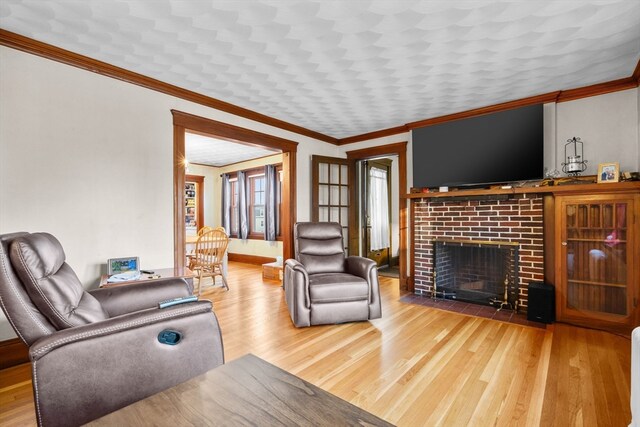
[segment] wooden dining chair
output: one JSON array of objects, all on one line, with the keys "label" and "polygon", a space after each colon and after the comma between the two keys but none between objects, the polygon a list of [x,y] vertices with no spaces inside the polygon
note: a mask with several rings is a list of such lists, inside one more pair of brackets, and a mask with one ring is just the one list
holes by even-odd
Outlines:
[{"label": "wooden dining chair", "polygon": [[[188,268],[192,270],[195,262],[195,252],[193,251],[187,254],[186,255]],[[215,229],[209,226],[202,226],[197,232],[197,236],[199,237],[203,235],[205,233]],[[224,227],[216,227],[216,229],[222,228],[224,232]]]},{"label": "wooden dining chair", "polygon": [[220,276],[222,280],[224,287],[229,290],[223,268],[224,255],[225,255],[229,241],[228,235],[222,229],[212,229],[199,237],[196,243],[195,255],[195,259],[192,270],[196,273],[196,277],[198,281],[197,290],[197,294],[200,295],[202,279],[206,277],[212,277],[214,282],[216,276]]}]

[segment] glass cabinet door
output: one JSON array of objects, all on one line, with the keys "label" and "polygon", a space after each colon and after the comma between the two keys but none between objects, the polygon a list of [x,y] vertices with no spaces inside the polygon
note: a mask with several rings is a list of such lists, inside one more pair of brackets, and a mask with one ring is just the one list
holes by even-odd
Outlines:
[{"label": "glass cabinet door", "polygon": [[612,321],[622,321],[631,315],[633,291],[631,280],[633,275],[632,258],[633,247],[630,240],[630,218],[633,214],[633,200],[615,196],[608,197],[576,199],[564,201],[562,212],[562,237],[561,248],[564,264],[561,281],[564,293],[562,297],[563,310]]}]

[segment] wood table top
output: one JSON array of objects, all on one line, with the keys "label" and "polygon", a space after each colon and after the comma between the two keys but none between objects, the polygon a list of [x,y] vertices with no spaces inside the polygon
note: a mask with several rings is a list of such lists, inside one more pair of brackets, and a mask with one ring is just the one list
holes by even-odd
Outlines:
[{"label": "wood table top", "polygon": [[179,425],[290,426],[337,426],[341,425],[382,426],[393,425],[253,355],[249,354],[197,377],[107,415],[89,424],[95,426],[134,425],[175,426]]},{"label": "wood table top", "polygon": [[181,273],[173,268],[152,269],[153,274],[147,274],[141,273],[140,277],[135,280],[120,282],[109,283],[107,282],[109,275],[105,274],[101,276],[99,288],[127,285],[147,281],[169,278],[178,278],[191,279],[195,277],[195,275],[188,267],[184,267]]}]

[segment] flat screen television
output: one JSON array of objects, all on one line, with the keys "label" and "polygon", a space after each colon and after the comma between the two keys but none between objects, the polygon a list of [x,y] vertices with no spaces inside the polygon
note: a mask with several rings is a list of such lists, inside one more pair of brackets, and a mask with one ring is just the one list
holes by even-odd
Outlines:
[{"label": "flat screen television", "polygon": [[543,105],[535,105],[428,126],[412,130],[413,168],[413,187],[472,186],[530,180],[543,178],[544,171],[543,148]]}]

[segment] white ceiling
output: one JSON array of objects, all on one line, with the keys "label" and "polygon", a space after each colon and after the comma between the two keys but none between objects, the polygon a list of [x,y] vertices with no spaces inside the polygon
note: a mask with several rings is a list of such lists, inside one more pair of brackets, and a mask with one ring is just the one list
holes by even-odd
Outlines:
[{"label": "white ceiling", "polygon": [[218,167],[276,154],[281,151],[267,149],[204,136],[190,133],[185,133],[185,154],[188,162]]},{"label": "white ceiling", "polygon": [[640,0],[586,1],[492,1],[344,0],[146,1],[86,0],[48,1],[2,0],[0,7],[0,24],[2,28],[328,135],[340,138],[529,96],[603,82],[630,76],[640,57]]}]

